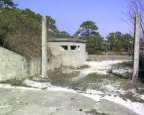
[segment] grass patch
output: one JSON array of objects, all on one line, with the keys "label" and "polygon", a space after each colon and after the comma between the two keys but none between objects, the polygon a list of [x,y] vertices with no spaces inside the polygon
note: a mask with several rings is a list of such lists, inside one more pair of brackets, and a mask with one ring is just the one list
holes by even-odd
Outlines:
[{"label": "grass patch", "polygon": [[93,73],[88,75],[84,78],[83,79],[79,79],[78,81],[73,82],[73,85],[72,83],[70,88],[76,89],[79,90],[84,91],[88,89],[90,89],[103,90],[103,86],[110,84],[115,84],[117,80],[118,79],[120,78],[117,78],[112,75],[102,75],[95,73]]},{"label": "grass patch", "polygon": [[87,77],[84,78],[84,80],[88,80],[86,79],[90,80],[89,79],[92,81],[101,82],[104,80],[108,80],[112,82],[118,81],[122,81],[125,79],[121,78],[120,78],[112,74],[102,75],[95,73],[90,73],[92,74],[88,74]]},{"label": "grass patch", "polygon": [[[120,89],[128,90],[126,89],[129,89],[125,87],[128,86],[132,88],[135,88],[131,86],[133,85],[129,85],[127,84],[131,81],[130,79],[126,79],[122,77],[118,77],[112,74],[104,75],[100,75],[95,73],[91,73],[93,74],[90,74],[86,77],[85,78],[80,80],[78,85],[81,87],[85,87],[85,89],[94,89],[104,91],[108,90],[106,89],[105,88],[106,85],[110,85],[115,88]],[[141,85],[139,83],[139,85],[137,87]],[[142,83],[141,86],[142,88]]]},{"label": "grass patch", "polygon": [[136,88],[136,92],[139,94],[143,95],[144,93],[144,87],[142,88]]},{"label": "grass patch", "polygon": [[23,86],[23,83],[24,79],[19,80],[21,79],[8,79],[10,80],[2,81],[0,83],[7,84],[9,84],[13,86]]},{"label": "grass patch", "polygon": [[137,102],[144,103],[144,100],[143,100],[140,98],[136,96],[131,92],[130,91],[125,94],[121,94],[120,97],[121,97],[125,100],[129,99],[130,100],[133,102]]},{"label": "grass patch", "polygon": [[127,68],[132,68],[133,66],[133,62],[131,61],[127,61],[129,62],[124,62],[112,65],[112,69],[116,69]]},{"label": "grass patch", "polygon": [[126,90],[130,89],[134,89],[138,92],[136,93],[143,94],[144,94],[144,84],[139,81],[138,81],[134,83],[130,80],[129,80],[126,82],[125,83],[123,86],[124,89]]},{"label": "grass patch", "polygon": [[137,96],[139,95],[143,95],[144,93],[144,84],[138,81],[134,83],[131,83],[133,82],[129,80],[129,81],[126,82],[122,84],[121,82],[123,90],[128,91],[124,94],[119,95],[125,100],[129,99],[130,100],[134,102],[137,102],[144,103],[144,100]]},{"label": "grass patch", "polygon": [[132,68],[133,66],[133,62],[131,61],[127,61],[129,62],[125,62],[117,64],[116,65],[116,66],[123,67],[127,67]]},{"label": "grass patch", "polygon": [[53,72],[49,72],[48,75],[49,79],[48,77],[50,83],[57,86],[63,86],[61,87],[65,86],[69,86],[72,82],[71,81],[71,79],[78,76],[79,74],[78,70],[77,72],[68,73],[64,73],[61,71],[57,70]]},{"label": "grass patch", "polygon": [[99,83],[102,83],[104,78],[106,78],[106,76],[101,75],[93,73],[93,74],[86,75],[88,76],[84,78],[74,82],[71,86],[71,88],[79,90],[85,91],[85,90],[90,88],[91,89],[99,89]]}]

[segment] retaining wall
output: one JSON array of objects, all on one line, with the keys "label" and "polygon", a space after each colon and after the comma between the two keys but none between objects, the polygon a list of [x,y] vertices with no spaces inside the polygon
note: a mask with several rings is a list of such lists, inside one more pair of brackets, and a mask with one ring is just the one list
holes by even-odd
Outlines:
[{"label": "retaining wall", "polygon": [[10,79],[21,79],[28,76],[28,64],[25,58],[15,53],[4,48],[0,47],[0,81],[2,81]]}]

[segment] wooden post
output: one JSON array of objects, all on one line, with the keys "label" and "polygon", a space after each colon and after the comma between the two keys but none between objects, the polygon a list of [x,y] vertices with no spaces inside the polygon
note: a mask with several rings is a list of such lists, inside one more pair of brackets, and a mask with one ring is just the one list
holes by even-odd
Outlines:
[{"label": "wooden post", "polygon": [[141,20],[140,16],[136,16],[135,19],[135,32],[134,39],[135,37],[134,50],[134,58],[133,71],[132,82],[134,82],[138,79],[139,69],[139,62],[140,48],[140,39],[141,25]]},{"label": "wooden post", "polygon": [[46,16],[43,16],[42,19],[42,78],[47,78],[48,77],[47,74],[47,70],[48,68],[47,69],[48,65],[47,67],[48,62],[46,61],[48,61],[47,54],[47,20]]}]

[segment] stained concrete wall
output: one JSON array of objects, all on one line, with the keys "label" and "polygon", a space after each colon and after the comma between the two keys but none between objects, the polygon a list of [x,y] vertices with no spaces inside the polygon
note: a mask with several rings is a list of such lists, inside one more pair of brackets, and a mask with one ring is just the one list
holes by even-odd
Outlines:
[{"label": "stained concrete wall", "polygon": [[30,66],[28,66],[29,70],[29,76],[40,76],[41,72],[41,58],[32,58],[34,59],[30,60],[28,65]]},{"label": "stained concrete wall", "polygon": [[11,79],[21,79],[28,76],[28,64],[25,58],[15,53],[4,48],[0,47],[0,81]]},{"label": "stained concrete wall", "polygon": [[[49,61],[48,65],[49,69],[52,69],[57,68],[62,66],[75,67],[79,67],[85,64],[85,62],[87,58],[86,46],[85,43],[73,42],[48,42],[48,48],[50,49],[51,55],[47,57],[49,57]],[[72,50],[71,47],[72,46],[76,46],[76,49]],[[61,46],[67,46],[67,49],[65,49]]]},{"label": "stained concrete wall", "polygon": [[[4,48],[0,47],[0,81],[2,81],[12,79],[20,79],[25,78],[31,76],[40,76],[41,72],[41,58],[34,58],[28,61],[26,58],[22,56]],[[86,48],[85,43],[73,42],[48,42],[48,70],[54,70],[55,68],[59,68],[63,66],[66,67],[79,67],[85,64],[85,62],[87,58]],[[71,46],[77,46],[75,50],[73,50],[72,51]],[[66,51],[62,46],[67,46],[68,48]]]}]

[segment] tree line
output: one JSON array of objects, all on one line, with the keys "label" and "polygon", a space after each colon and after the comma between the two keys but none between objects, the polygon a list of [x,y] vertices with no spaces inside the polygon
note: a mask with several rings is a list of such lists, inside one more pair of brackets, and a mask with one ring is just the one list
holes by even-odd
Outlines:
[{"label": "tree line", "polygon": [[124,34],[120,32],[114,32],[110,33],[105,37],[107,38],[103,38],[98,31],[98,27],[96,25],[93,21],[87,21],[83,22],[80,26],[79,30],[76,32],[75,37],[76,35],[79,39],[83,39],[87,40],[87,48],[88,52],[93,54],[97,53],[106,52],[117,52],[121,53],[122,52],[126,52],[130,54],[132,53],[133,47],[133,38],[130,34],[126,33]]},{"label": "tree line", "polygon": [[[37,43],[40,43],[41,33],[41,20],[42,16],[41,15],[36,13],[29,9],[24,9],[24,10],[17,8],[17,4],[16,4],[11,0],[0,0],[0,45],[9,49],[10,49],[15,46],[16,43],[18,45],[21,41],[25,45],[29,43],[33,45],[37,46]],[[133,38],[130,34],[126,33],[116,32],[109,33],[107,37],[106,38],[102,37],[98,30],[96,23],[90,20],[82,22],[82,23],[74,35],[70,35],[68,32],[59,30],[56,25],[56,20],[51,17],[52,16],[47,16],[48,30],[48,38],[72,38],[83,39],[87,41],[87,49],[88,53],[93,54],[104,52],[119,52],[119,53],[123,52],[127,52],[130,54],[133,48]]]}]

